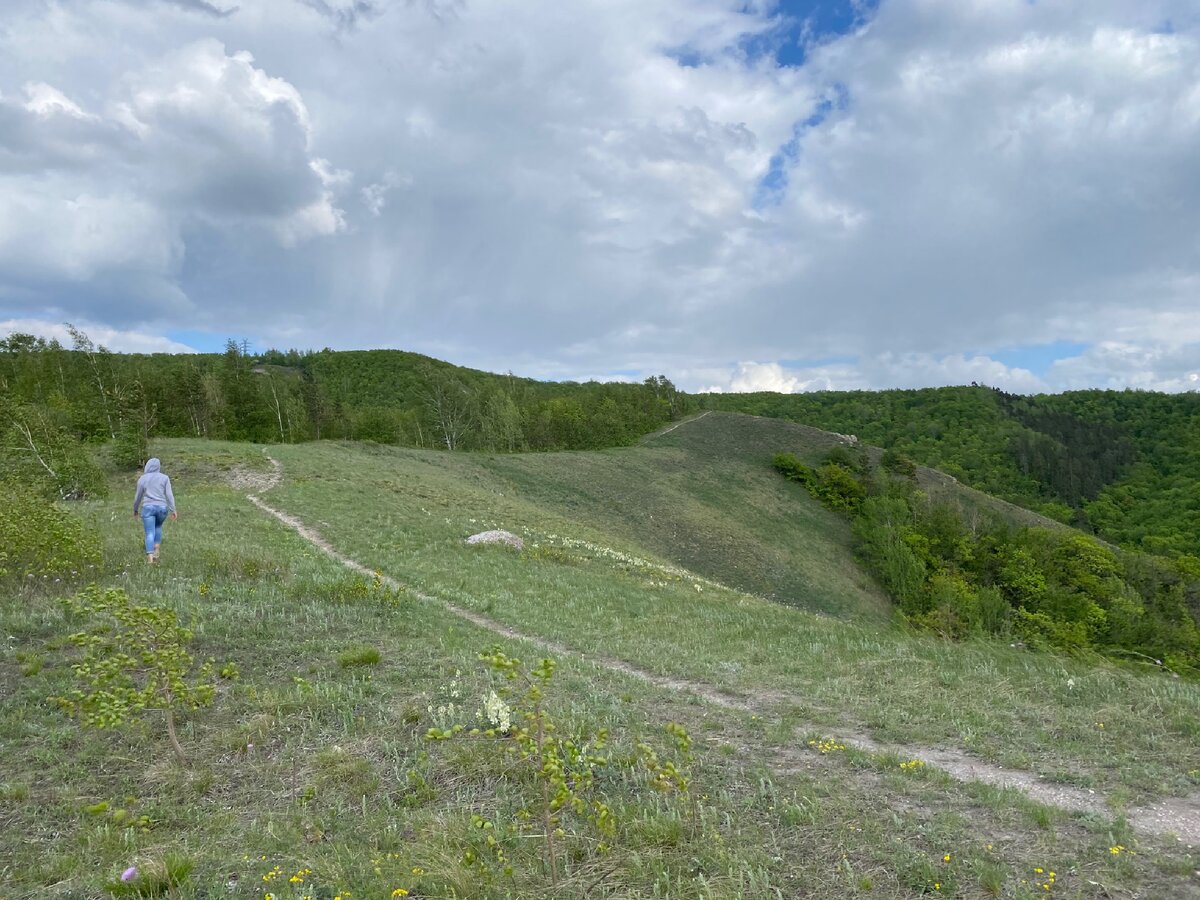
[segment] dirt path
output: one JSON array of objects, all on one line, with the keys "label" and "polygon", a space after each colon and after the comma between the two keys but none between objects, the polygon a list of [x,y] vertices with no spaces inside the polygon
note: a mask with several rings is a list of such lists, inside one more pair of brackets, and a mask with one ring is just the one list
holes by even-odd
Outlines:
[{"label": "dirt path", "polygon": [[247,491],[253,494],[265,493],[278,485],[282,478],[282,466],[278,461],[268,455],[264,449],[264,455],[271,465],[271,471],[267,472],[256,471],[239,465],[228,474],[228,480],[231,486],[237,491]]},{"label": "dirt path", "polygon": [[673,431],[683,425],[691,423],[703,418],[709,414],[712,410],[707,410],[698,416],[680,421],[661,431],[650,434],[643,438],[643,442],[647,441],[651,439],[663,436]]},{"label": "dirt path", "polygon": [[[1033,800],[1069,811],[1107,815],[1113,812],[1104,794],[1047,782],[1030,772],[1002,768],[955,749],[881,744],[862,734],[828,732],[814,725],[812,731],[867,752],[892,754],[908,759],[918,759],[961,781],[971,781],[1020,790]],[[689,694],[716,706],[761,715],[774,702],[788,699],[776,693],[735,697],[722,693],[712,685],[658,675],[616,658],[586,654],[557,642],[525,633],[483,615],[412,588],[387,575],[379,574],[383,583],[427,603],[436,604],[474,625],[510,639],[518,640],[559,656],[568,657],[634,678],[671,692]],[[1125,809],[1126,820],[1136,829],[1152,834],[1173,835],[1190,847],[1200,844],[1200,794],[1184,798],[1168,798],[1145,806]],[[266,503],[257,493],[246,493],[247,499],[347,568],[374,578],[378,573],[336,549],[317,532],[295,517]],[[282,465],[267,454],[274,470],[252,484],[259,493],[275,487],[282,478]]]}]

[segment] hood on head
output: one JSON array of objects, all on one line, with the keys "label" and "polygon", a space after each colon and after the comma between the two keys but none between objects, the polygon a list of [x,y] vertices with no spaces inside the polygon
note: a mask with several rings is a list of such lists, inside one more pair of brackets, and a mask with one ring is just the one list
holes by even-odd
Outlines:
[{"label": "hood on head", "polygon": [[160,460],[157,458],[151,458],[146,463],[144,467],[144,472],[148,474],[150,473],[159,472],[161,468]]}]

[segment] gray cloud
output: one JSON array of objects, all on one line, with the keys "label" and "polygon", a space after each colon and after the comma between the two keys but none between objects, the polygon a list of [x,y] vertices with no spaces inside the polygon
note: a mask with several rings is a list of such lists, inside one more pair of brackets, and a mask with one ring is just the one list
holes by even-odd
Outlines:
[{"label": "gray cloud", "polygon": [[205,0],[164,0],[162,1],[187,10],[196,11],[219,18],[223,18],[232,15],[237,11],[238,7],[220,7]]},{"label": "gray cloud", "polygon": [[381,15],[383,10],[380,4],[371,0],[333,0],[299,0],[304,4],[327,18],[340,30],[352,29]]},{"label": "gray cloud", "polygon": [[[380,0],[263,0],[222,18],[83,0],[51,18],[39,4],[18,0],[0,45],[0,314],[56,309],[123,328],[206,328],[300,346],[399,346],[495,369],[559,378],[611,371],[679,373],[688,388],[764,382],[806,387],[986,380],[1028,390],[1124,379],[1186,388],[1189,352],[1180,334],[1200,286],[1200,173],[1200,26],[1188,2],[1072,0],[1054,4],[887,0],[859,32],[814,40],[802,69],[747,57],[742,37],[779,29],[777,8],[713,0],[386,4]],[[1094,350],[1038,376],[994,361],[1000,349],[1057,341],[1091,344]],[[854,363],[791,369],[780,359],[857,359]],[[691,47],[706,64],[683,67],[669,52]],[[143,301],[118,302],[123,278]],[[1108,341],[1131,349],[1127,355],[1099,351]]]},{"label": "gray cloud", "polygon": [[333,195],[349,177],[310,153],[311,123],[301,97],[288,82],[266,75],[247,53],[228,54],[216,40],[200,40],[118,77],[113,90],[89,112],[62,90],[43,82],[25,83],[22,100],[0,97],[0,278],[0,287],[12,312],[32,313],[48,307],[121,325],[147,321],[178,322],[196,314],[196,303],[187,295],[185,259],[201,245],[196,229],[263,230],[283,246],[338,232],[345,226]]},{"label": "gray cloud", "polygon": [[28,82],[23,86],[21,98],[0,96],[0,173],[30,175],[54,169],[86,169],[129,151],[129,135],[118,126],[87,113],[62,93],[43,83]]}]

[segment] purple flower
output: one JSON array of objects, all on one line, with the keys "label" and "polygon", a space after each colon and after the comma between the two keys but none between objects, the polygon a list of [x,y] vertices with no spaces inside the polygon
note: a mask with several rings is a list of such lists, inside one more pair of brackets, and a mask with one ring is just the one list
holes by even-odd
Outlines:
[{"label": "purple flower", "polygon": [[131,881],[137,877],[138,871],[136,867],[132,866],[123,872],[119,879],[123,882],[127,882]]}]

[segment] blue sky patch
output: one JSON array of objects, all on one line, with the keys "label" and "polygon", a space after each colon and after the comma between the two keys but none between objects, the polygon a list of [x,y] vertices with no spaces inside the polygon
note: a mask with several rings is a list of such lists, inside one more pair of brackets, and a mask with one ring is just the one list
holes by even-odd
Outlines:
[{"label": "blue sky patch", "polygon": [[983,354],[1011,368],[1020,368],[1025,369],[1040,377],[1046,376],[1052,364],[1057,360],[1079,356],[1091,345],[1067,341],[1058,341],[1047,344],[1031,345],[1006,349]]},{"label": "blue sky patch", "polygon": [[780,0],[777,13],[787,18],[787,25],[775,53],[776,62],[783,66],[800,66],[806,61],[808,47],[856,30],[877,8],[878,0],[859,2],[852,0]]},{"label": "blue sky patch", "polygon": [[820,101],[812,114],[794,126],[792,137],[771,158],[768,170],[756,187],[753,208],[759,209],[780,203],[786,190],[788,179],[788,171],[796,162],[799,156],[804,132],[822,124],[833,111],[843,109],[848,105],[849,99],[845,86],[837,83],[833,88],[832,96],[827,96]]},{"label": "blue sky patch", "polygon": [[[854,31],[870,17],[878,6],[879,0],[781,0],[772,11],[777,23],[768,30],[744,34],[735,47],[750,65],[768,57],[780,66],[801,66],[806,62],[808,50],[812,46]],[[711,62],[711,57],[689,45],[665,49],[665,54],[684,67],[698,67]],[[749,16],[752,12],[745,6],[742,11]]]},{"label": "blue sky patch", "polygon": [[210,332],[194,330],[169,331],[165,336],[169,339],[186,345],[201,353],[222,353],[225,349],[226,341],[231,337],[241,343],[244,338],[249,341],[249,349],[251,354],[262,352],[265,348],[252,338],[240,335],[215,334]]}]

